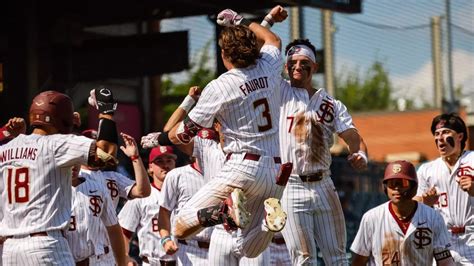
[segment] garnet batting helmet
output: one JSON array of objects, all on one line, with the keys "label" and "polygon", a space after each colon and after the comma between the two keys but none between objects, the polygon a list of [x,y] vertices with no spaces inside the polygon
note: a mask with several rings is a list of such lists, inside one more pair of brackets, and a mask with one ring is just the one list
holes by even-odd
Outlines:
[{"label": "garnet batting helmet", "polygon": [[72,132],[74,115],[73,114],[74,110],[72,101],[69,96],[59,92],[53,91],[46,91],[39,94],[33,99],[29,112],[30,126],[51,126],[57,129],[60,134],[68,134]]},{"label": "garnet batting helmet", "polygon": [[[387,180],[392,179],[404,179],[410,181],[410,186],[411,188],[403,193],[403,196],[410,199],[415,196],[417,191],[418,185],[417,175],[416,170],[413,164],[407,161],[403,160],[400,160],[389,163],[386,167],[383,182],[383,184],[386,184]],[[387,189],[384,185],[384,191],[387,195]]]}]

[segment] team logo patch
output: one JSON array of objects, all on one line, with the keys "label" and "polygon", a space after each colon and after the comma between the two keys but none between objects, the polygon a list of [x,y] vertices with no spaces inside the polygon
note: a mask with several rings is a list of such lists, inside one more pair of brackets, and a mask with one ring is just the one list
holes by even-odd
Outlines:
[{"label": "team logo patch", "polygon": [[436,129],[439,129],[445,127],[446,121],[447,120],[440,120],[436,126]]},{"label": "team logo patch", "polygon": [[396,174],[397,173],[401,172],[402,166],[399,164],[393,164],[392,168],[392,172]]},{"label": "team logo patch", "polygon": [[167,151],[167,150],[166,146],[160,146],[159,148],[161,153],[166,153]]}]

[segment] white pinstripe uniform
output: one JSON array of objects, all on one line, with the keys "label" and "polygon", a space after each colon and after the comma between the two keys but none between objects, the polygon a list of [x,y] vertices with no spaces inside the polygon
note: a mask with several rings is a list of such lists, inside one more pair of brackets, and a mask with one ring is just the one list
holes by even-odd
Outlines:
[{"label": "white pinstripe uniform", "polygon": [[139,198],[127,201],[120,212],[118,216],[121,227],[131,232],[137,232],[139,243],[140,257],[147,257],[150,265],[160,265],[160,260],[175,260],[174,256],[170,256],[166,254],[160,242],[161,239],[159,234],[158,219],[160,206],[159,201],[161,192],[152,185],[150,197],[143,198]]},{"label": "white pinstripe uniform", "polygon": [[[170,211],[175,215],[179,213],[180,209],[184,207],[187,202],[206,182],[201,172],[200,172],[192,165],[187,165],[182,167],[176,168],[168,172],[164,181],[160,195],[160,202],[162,207]],[[177,254],[178,262],[179,265],[197,265],[208,266],[208,248],[203,248],[205,244],[208,246],[210,241],[213,228],[207,228],[192,238],[185,240],[186,244],[181,240]],[[201,247],[199,247],[199,242],[203,243]]]},{"label": "white pinstripe uniform", "polygon": [[404,233],[397,221],[396,215],[391,213],[389,209],[389,201],[366,212],[363,217],[357,234],[351,246],[353,252],[362,256],[369,257],[369,265],[432,265],[435,253],[440,253],[449,249],[449,236],[441,216],[431,208],[418,202],[416,211],[407,229],[406,233]]},{"label": "white pinstripe uniform", "polygon": [[[258,59],[256,65],[241,69],[231,69],[207,85],[195,107],[191,110],[188,116],[194,123],[206,128],[211,127],[215,117],[221,124],[225,140],[223,151],[227,154],[233,153],[218,175],[202,188],[188,203],[185,209],[181,210],[176,219],[183,228],[201,226],[196,213],[203,208],[216,205],[228,197],[234,188],[241,188],[248,200],[247,209],[252,215],[249,223],[242,233],[241,238],[246,240],[238,241],[238,250],[244,255],[250,257],[256,257],[267,247],[274,233],[262,230],[262,222],[264,218],[264,200],[271,197],[281,198],[282,188],[274,182],[280,165],[276,163],[274,157],[279,155],[278,129],[279,105],[279,87],[281,68],[281,54],[279,49],[270,45],[264,45],[261,50],[262,57]],[[244,159],[245,153],[257,154],[261,156],[258,161]]]},{"label": "white pinstripe uniform", "polygon": [[[317,264],[317,245],[321,250],[326,264],[333,265],[347,265],[346,250],[346,232],[343,211],[334,185],[330,175],[331,156],[330,149],[333,143],[333,133],[341,133],[353,127],[352,119],[343,103],[328,95],[324,89],[318,89],[310,99],[305,89],[291,87],[288,82],[282,80],[282,100],[280,122],[280,143],[282,162],[293,162],[293,170],[282,198],[282,207],[288,214],[287,224],[282,232],[289,250],[294,265]],[[302,182],[300,175],[311,175],[322,171],[323,180],[314,182]]]},{"label": "white pinstripe uniform", "polygon": [[[29,135],[22,134],[0,148],[0,171],[4,188],[2,192],[0,203],[4,212],[0,228],[0,235],[13,236],[5,241],[3,252],[3,265],[37,265],[41,264],[72,265],[74,261],[70,250],[62,231],[67,227],[71,213],[71,166],[79,164],[87,164],[90,149],[92,140],[79,136],[58,134],[45,136],[35,134]],[[47,232],[48,236],[29,236],[33,233]]]},{"label": "white pinstripe uniform", "polygon": [[[109,192],[112,200],[113,205],[113,209],[116,210],[119,203],[120,198],[128,199],[128,195],[135,184],[135,181],[132,180],[118,172],[114,171],[92,171],[84,169],[80,169],[80,176],[87,176],[92,179],[101,180],[104,182],[105,186]],[[96,257],[91,258],[90,261],[91,265],[101,265],[109,263],[116,260],[112,252],[108,252],[107,254]],[[100,228],[99,233],[97,236],[100,240],[101,243],[105,243],[105,246],[109,247],[109,251],[111,244],[105,226],[101,223],[99,223]]]},{"label": "white pinstripe uniform", "polygon": [[[251,258],[243,257],[235,252],[234,253],[233,244],[237,237],[237,232],[231,234],[224,229],[223,225],[217,225],[214,228],[211,238],[209,250],[209,266],[215,266],[225,265],[228,266],[262,266],[269,265],[270,259],[270,250],[267,249],[255,258]],[[209,180],[219,172],[225,161],[225,155],[221,148],[219,143],[213,140],[196,137],[194,139],[194,156],[198,157],[202,165],[201,166],[205,178]]]},{"label": "white pinstripe uniform", "polygon": [[461,189],[459,185],[456,181],[463,175],[474,177],[474,152],[470,151],[465,151],[457,161],[451,173],[442,158],[421,165],[417,172],[418,176],[418,187],[417,196],[422,196],[422,194],[434,186],[437,192],[440,196],[434,208],[440,212],[449,231],[453,231],[452,228],[460,228],[464,227],[465,233],[451,233],[451,239],[452,248],[451,253],[455,261],[460,264],[467,265],[474,265],[474,197],[469,196],[469,194]]},{"label": "white pinstripe uniform", "polygon": [[[109,226],[118,224],[117,216],[109,192],[102,181],[94,179],[89,176],[82,175],[84,182],[73,188],[72,199],[72,213],[69,228],[66,235],[71,251],[76,262],[92,257],[101,256],[109,252],[108,242],[104,239],[99,237],[103,232],[100,231],[106,230],[104,226]],[[109,262],[109,265],[114,264],[116,260]]]}]

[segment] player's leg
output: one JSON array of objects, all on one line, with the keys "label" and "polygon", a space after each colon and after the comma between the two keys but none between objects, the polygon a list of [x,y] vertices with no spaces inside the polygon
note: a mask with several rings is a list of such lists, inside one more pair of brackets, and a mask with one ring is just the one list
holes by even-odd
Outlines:
[{"label": "player's leg", "polygon": [[241,257],[240,261],[239,262],[239,266],[261,266],[274,265],[272,264],[271,263],[270,250],[271,249],[267,248],[261,254],[254,258]]},{"label": "player's leg", "polygon": [[344,215],[340,201],[337,193],[331,178],[326,178],[321,181],[314,184],[314,188],[316,195],[319,195],[318,210],[319,208],[318,215],[314,216],[315,224],[315,230],[314,235],[323,255],[323,259],[327,265],[348,265],[348,260],[346,254],[346,232]]},{"label": "player's leg", "polygon": [[317,265],[317,251],[316,242],[314,236],[314,221],[313,216],[315,215],[314,210],[314,192],[308,188],[307,183],[295,182],[291,182],[291,179],[300,178],[296,176],[292,176],[289,181],[283,194],[282,201],[283,208],[288,214],[288,218],[286,226],[282,231],[293,265]]},{"label": "player's leg", "polygon": [[219,266],[223,265],[234,266],[238,266],[239,262],[232,252],[233,242],[232,234],[226,231],[222,225],[219,225],[215,227],[211,236],[211,239],[209,251],[209,266]]}]

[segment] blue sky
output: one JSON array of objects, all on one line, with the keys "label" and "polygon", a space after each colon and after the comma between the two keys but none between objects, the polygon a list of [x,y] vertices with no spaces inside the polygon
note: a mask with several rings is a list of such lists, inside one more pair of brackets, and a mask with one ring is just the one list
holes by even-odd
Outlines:
[{"label": "blue sky", "polygon": [[[362,14],[350,14],[334,13],[333,21],[335,28],[334,38],[335,60],[336,74],[343,75],[349,71],[355,71],[362,75],[377,60],[383,62],[396,89],[393,93],[393,97],[404,97],[413,99],[420,103],[431,102],[433,82],[431,59],[430,16],[443,16],[445,12],[445,0],[364,0]],[[451,2],[451,14],[453,45],[453,62],[454,82],[455,86],[460,85],[464,87],[463,94],[472,97],[474,102],[474,0],[456,0]],[[204,16],[163,20],[161,31],[188,30],[191,59],[195,60],[196,56],[208,41],[213,39],[214,31],[213,24]],[[319,49],[321,46],[321,17],[319,9],[311,8],[304,8],[304,37],[310,39]],[[282,39],[284,47],[290,41],[289,20],[276,25],[272,28]],[[445,56],[443,62],[444,82],[447,83],[446,40],[442,48]],[[170,75],[178,80],[182,78],[185,73]],[[209,65],[214,68],[214,61]],[[317,75],[318,81],[323,78]],[[445,30],[442,36],[446,37]],[[443,19],[443,31],[445,26]]]}]

